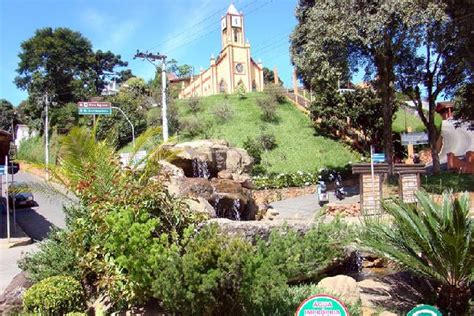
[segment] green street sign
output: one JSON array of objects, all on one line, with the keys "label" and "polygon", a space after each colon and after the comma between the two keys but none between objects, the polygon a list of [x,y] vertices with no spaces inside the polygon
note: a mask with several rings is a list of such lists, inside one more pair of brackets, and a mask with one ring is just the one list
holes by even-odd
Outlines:
[{"label": "green street sign", "polygon": [[111,115],[112,113],[112,109],[110,108],[79,108],[79,115]]},{"label": "green street sign", "polygon": [[408,312],[407,316],[442,316],[441,312],[435,307],[430,305],[418,305],[418,306],[414,308],[409,312]]},{"label": "green street sign", "polygon": [[333,316],[337,315],[344,316],[349,316],[348,310],[343,303],[334,297],[323,294],[318,295],[314,295],[309,297],[301,303],[296,312],[294,316],[304,316],[329,315]]}]

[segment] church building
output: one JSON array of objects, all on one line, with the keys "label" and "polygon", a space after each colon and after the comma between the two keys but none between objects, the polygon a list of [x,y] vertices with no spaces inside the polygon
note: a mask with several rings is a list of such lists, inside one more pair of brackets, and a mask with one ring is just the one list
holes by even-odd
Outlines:
[{"label": "church building", "polygon": [[221,20],[221,28],[222,48],[217,58],[211,57],[209,68],[190,78],[175,80],[180,82],[181,88],[179,98],[184,98],[206,96],[222,93],[234,93],[238,85],[243,85],[246,92],[253,91],[263,91],[263,67],[261,62],[255,62],[250,55],[250,43],[245,39],[244,18],[243,14],[238,12],[232,3],[228,9],[226,14]]}]

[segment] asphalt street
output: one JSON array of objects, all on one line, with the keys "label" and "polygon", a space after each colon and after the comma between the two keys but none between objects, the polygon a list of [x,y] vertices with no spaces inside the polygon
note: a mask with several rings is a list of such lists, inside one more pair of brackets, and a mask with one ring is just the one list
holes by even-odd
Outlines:
[{"label": "asphalt street", "polygon": [[20,270],[17,265],[17,261],[27,253],[37,249],[37,243],[46,237],[49,231],[54,227],[65,228],[65,217],[62,206],[70,202],[61,189],[49,190],[48,187],[44,187],[44,180],[34,175],[20,171],[15,177],[15,182],[22,182],[29,183],[32,188],[34,196],[37,206],[17,210],[16,215],[17,222],[23,229],[33,240],[33,244],[25,246],[20,246],[7,249],[0,249],[0,293],[4,292],[3,291],[13,278]]}]

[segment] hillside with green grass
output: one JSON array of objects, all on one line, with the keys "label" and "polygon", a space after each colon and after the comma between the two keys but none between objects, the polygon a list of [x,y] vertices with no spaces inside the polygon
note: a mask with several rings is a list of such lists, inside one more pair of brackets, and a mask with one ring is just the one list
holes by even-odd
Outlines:
[{"label": "hillside with green grass", "polygon": [[[264,96],[259,93],[249,93],[244,100],[235,95],[219,95],[201,98],[198,111],[192,111],[188,100],[180,100],[177,105],[180,120],[198,122],[199,126],[194,126],[195,129],[203,129],[199,135],[190,135],[182,132],[178,137],[179,142],[194,139],[205,138],[226,139],[232,146],[242,147],[247,138],[256,138],[263,134],[273,134],[276,141],[276,148],[264,152],[262,156],[262,164],[266,167],[267,171],[280,173],[300,171],[314,171],[324,167],[342,167],[350,162],[359,160],[359,155],[343,144],[326,137],[315,135],[310,119],[288,102],[279,103],[276,111],[277,119],[270,123],[262,120],[262,110],[257,104],[257,99]],[[229,111],[228,119],[224,122],[215,114],[218,108],[226,107]]]},{"label": "hillside with green grass", "polygon": [[[406,132],[406,126],[411,127],[413,132],[422,132],[427,130],[423,123],[419,117],[400,107],[395,114],[392,126],[393,131],[397,133],[401,133]],[[435,112],[435,124],[439,131],[441,128],[442,120],[441,115]]]}]

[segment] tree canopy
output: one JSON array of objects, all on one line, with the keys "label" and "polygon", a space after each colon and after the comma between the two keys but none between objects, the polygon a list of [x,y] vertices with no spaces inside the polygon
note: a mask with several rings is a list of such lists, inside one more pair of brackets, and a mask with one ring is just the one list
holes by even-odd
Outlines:
[{"label": "tree canopy", "polygon": [[43,104],[36,99],[46,93],[51,97],[53,107],[61,108],[66,104],[75,102],[99,95],[106,83],[108,77],[131,77],[131,72],[116,73],[115,68],[127,66],[127,62],[121,60],[121,56],[108,51],[93,51],[91,42],[80,33],[66,28],[39,28],[32,37],[21,44],[21,50],[18,56],[20,60],[17,70],[18,75],[15,79],[15,83],[19,89],[28,90],[30,121],[41,119]]},{"label": "tree canopy", "polygon": [[[400,89],[419,104],[418,111],[429,132],[433,159],[436,166],[437,154],[435,145],[438,136],[434,124],[434,108],[436,99],[441,93],[449,94],[462,84],[466,76],[466,63],[455,53],[460,51],[463,43],[458,36],[460,31],[446,13],[446,6],[440,1],[330,1],[322,1],[300,0],[296,13],[298,24],[292,35],[292,59],[303,82],[317,93],[337,86],[339,80],[344,80],[364,67],[365,79],[371,82],[383,104],[382,113],[384,124],[383,145],[388,163],[392,163],[393,149],[391,122],[393,118],[396,88]],[[432,101],[427,117],[421,107],[421,97],[420,86],[426,88],[428,97]]]}]

